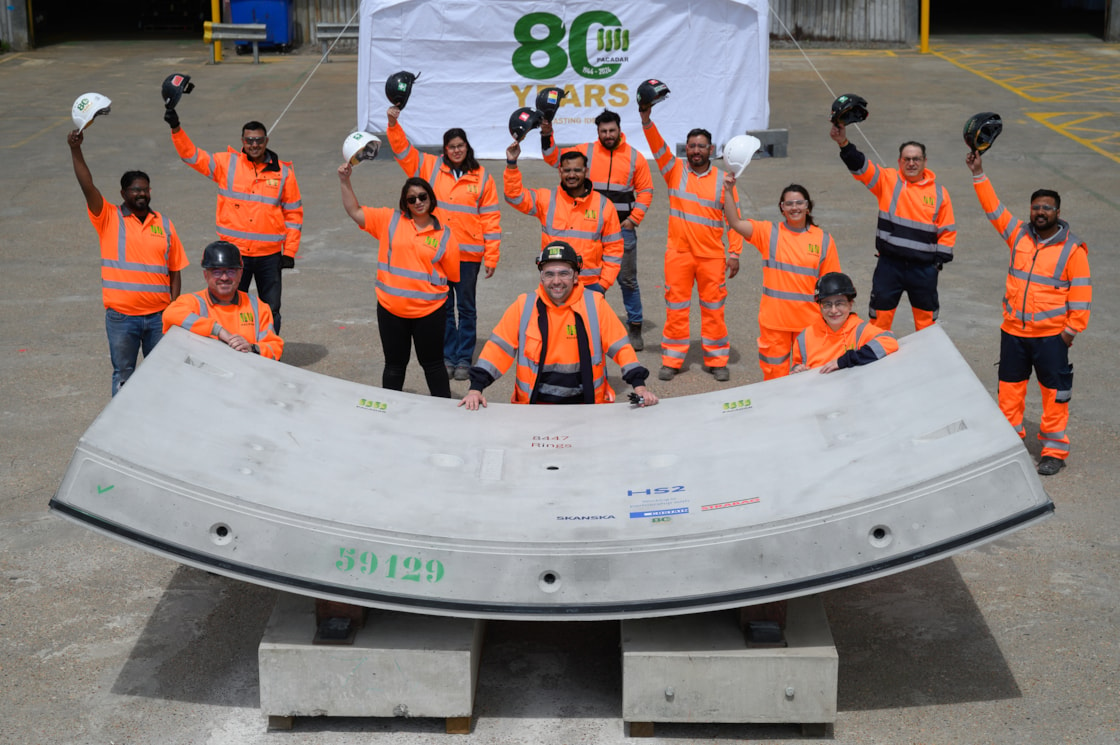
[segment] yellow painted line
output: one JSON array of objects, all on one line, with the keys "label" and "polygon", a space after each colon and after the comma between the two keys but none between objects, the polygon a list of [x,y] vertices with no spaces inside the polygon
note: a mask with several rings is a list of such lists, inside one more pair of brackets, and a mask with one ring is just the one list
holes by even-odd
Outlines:
[{"label": "yellow painted line", "polygon": [[65,124],[72,125],[73,121],[68,118],[58,119],[55,123],[43,127],[37,132],[22,140],[3,147],[10,149],[20,147],[47,133],[47,132]]},{"label": "yellow painted line", "polygon": [[21,59],[24,53],[9,53],[4,55],[0,56],[0,64],[7,63],[16,60]]},{"label": "yellow painted line", "polygon": [[975,68],[957,61],[956,59],[942,52],[934,51],[932,54],[954,65],[1022,97],[1026,98],[1033,102],[1042,102],[1046,99],[1037,99],[1027,94],[1020,89],[1007,84],[1000,80]]},{"label": "yellow painted line", "polygon": [[[1120,164],[1120,136],[1115,127],[1104,129],[1092,129],[1084,127],[1074,126],[1094,121],[1116,117],[1118,114],[1108,113],[1074,112],[1056,113],[1033,113],[1028,112],[1027,116],[1060,134]],[[1073,130],[1100,133],[1101,137],[1092,139],[1075,134]],[[1112,142],[1118,147],[1115,152],[1107,150],[1098,143]],[[1072,115],[1079,118],[1066,121],[1055,121]]]}]

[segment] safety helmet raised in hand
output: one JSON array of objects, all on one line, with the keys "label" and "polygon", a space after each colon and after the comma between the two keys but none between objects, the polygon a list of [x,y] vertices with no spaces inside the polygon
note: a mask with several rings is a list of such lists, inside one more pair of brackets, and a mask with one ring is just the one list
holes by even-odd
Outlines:
[{"label": "safety helmet raised in hand", "polygon": [[834,101],[831,108],[830,120],[833,124],[846,126],[855,123],[862,122],[868,118],[868,102],[862,97],[856,94],[843,94]]},{"label": "safety helmet raised in hand", "polygon": [[195,88],[194,84],[190,82],[190,75],[172,74],[167,77],[163,82],[161,88],[161,93],[166,109],[175,109],[183,94],[188,94]]},{"label": "safety helmet raised in hand", "polygon": [[72,119],[77,130],[81,131],[88,127],[97,116],[110,113],[111,99],[99,93],[90,92],[81,95],[75,101],[72,107]]},{"label": "safety helmet raised in hand", "polygon": [[848,275],[838,272],[829,272],[822,276],[817,282],[815,291],[814,300],[818,302],[825,298],[837,295],[844,295],[850,301],[855,299],[857,293],[853,283]]},{"label": "safety helmet raised in hand", "polygon": [[982,153],[989,149],[1002,130],[1002,120],[998,114],[991,112],[981,112],[969,118],[965,124],[963,134],[965,142],[974,153]]},{"label": "safety helmet raised in hand", "polygon": [[562,101],[568,94],[565,90],[557,87],[549,87],[539,92],[536,98],[535,107],[541,114],[544,119],[551,122],[554,118]]},{"label": "safety helmet raised in hand", "polygon": [[217,240],[207,245],[204,250],[201,264],[204,269],[225,268],[242,268],[243,264],[240,252],[236,245],[230,242],[222,240]]},{"label": "safety helmet raised in hand", "polygon": [[748,166],[754,155],[761,147],[761,142],[758,138],[751,135],[743,134],[731,138],[724,146],[723,157],[725,162],[737,179]]},{"label": "safety helmet raised in hand", "polygon": [[542,268],[544,264],[553,261],[560,261],[570,264],[577,274],[581,271],[583,264],[582,258],[571,245],[563,241],[552,241],[544,247],[536,262],[538,269]]},{"label": "safety helmet raised in hand", "polygon": [[656,79],[648,79],[639,85],[637,92],[637,99],[639,106],[652,106],[662,101],[669,96],[670,90],[667,85]]},{"label": "safety helmet raised in hand", "polygon": [[510,133],[518,142],[522,141],[529,131],[540,126],[542,120],[542,116],[540,112],[532,108],[527,107],[523,107],[514,111],[511,115],[509,121],[509,129]]},{"label": "safety helmet raised in hand", "polygon": [[385,84],[385,94],[390,103],[399,109],[403,110],[411,94],[412,86],[421,73],[413,74],[407,71],[400,71],[389,76]]},{"label": "safety helmet raised in hand", "polygon": [[355,166],[361,161],[374,159],[377,155],[382,141],[374,134],[364,131],[358,131],[349,135],[344,142],[342,150],[345,159],[351,166]]}]

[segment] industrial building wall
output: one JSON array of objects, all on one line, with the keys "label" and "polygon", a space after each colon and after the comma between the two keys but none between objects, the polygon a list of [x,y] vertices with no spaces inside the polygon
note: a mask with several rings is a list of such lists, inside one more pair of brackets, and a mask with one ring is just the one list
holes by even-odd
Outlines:
[{"label": "industrial building wall", "polygon": [[[295,44],[319,44],[315,32],[315,25],[319,22],[344,23],[352,19],[356,30],[359,19],[357,13],[361,0],[294,0]],[[349,42],[352,46],[355,42]]]},{"label": "industrial building wall", "polygon": [[915,44],[919,41],[920,0],[770,0],[771,13],[770,34],[772,40],[788,39],[786,29],[798,40]]}]

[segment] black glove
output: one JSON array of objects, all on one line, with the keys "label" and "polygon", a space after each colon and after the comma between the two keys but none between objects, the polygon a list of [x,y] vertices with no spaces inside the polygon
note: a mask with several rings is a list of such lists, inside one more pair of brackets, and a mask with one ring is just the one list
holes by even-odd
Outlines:
[{"label": "black glove", "polygon": [[286,255],[281,255],[280,269],[293,269],[295,265],[294,257]]},{"label": "black glove", "polygon": [[171,129],[175,129],[180,127],[180,119],[174,108],[167,108],[163,117],[165,122],[167,122]]}]

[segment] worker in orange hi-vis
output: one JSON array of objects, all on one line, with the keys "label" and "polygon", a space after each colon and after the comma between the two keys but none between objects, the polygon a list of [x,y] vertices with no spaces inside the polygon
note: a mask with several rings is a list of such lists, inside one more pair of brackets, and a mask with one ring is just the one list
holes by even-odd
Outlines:
[{"label": "worker in orange hi-vis", "polygon": [[204,248],[202,264],[207,290],[181,296],[169,305],[163,316],[164,334],[173,326],[180,326],[196,334],[213,338],[227,345],[235,351],[256,354],[275,360],[279,359],[283,350],[283,341],[274,329],[272,312],[267,303],[238,289],[243,269],[241,256],[237,246],[225,241],[214,241]]},{"label": "worker in orange hi-vis", "polygon": [[1053,475],[1063,468],[1071,448],[1067,431],[1074,370],[1068,352],[1077,335],[1086,329],[1090,319],[1092,291],[1087,245],[1070,231],[1069,224],[1060,218],[1060,194],[1049,189],[1036,190],[1031,197],[1030,222],[1016,219],[1003,205],[983,170],[981,154],[974,151],[966,155],[966,164],[973,175],[975,192],[985,213],[1011,250],[1005,288],[998,377],[998,399],[1001,410],[1020,436],[1026,438],[1023,420],[1028,382],[1033,367],[1041,390],[1043,410],[1038,438],[1043,447],[1037,469],[1040,475]]},{"label": "worker in orange hi-vis", "polygon": [[759,362],[764,381],[788,375],[790,354],[797,335],[819,317],[819,309],[815,301],[815,287],[819,278],[830,272],[841,272],[835,240],[814,223],[812,215],[813,202],[806,187],[793,183],[781,190],[779,208],[785,220],[780,223],[741,218],[735,205],[727,198],[736,179],[729,171],[725,176],[724,214],[728,224],[758,250],[763,260],[763,286],[758,314],[759,332]]},{"label": "worker in orange hi-vis", "polygon": [[[725,185],[720,171],[711,164],[713,149],[710,131],[697,128],[688,133],[686,141],[686,160],[675,157],[650,118],[651,106],[658,101],[657,85],[668,91],[659,81],[647,81],[639,87],[639,111],[645,135],[669,191],[668,243],[664,262],[666,318],[662,342],[662,363],[658,376],[660,380],[671,380],[681,369],[690,345],[689,314],[694,283],[697,287],[701,311],[701,343],[705,367],[719,382],[730,380],[727,365],[730,353],[730,341],[725,320],[726,278],[734,277],[739,272],[739,259],[743,246],[742,237],[726,226],[723,211]],[[725,259],[724,235],[726,231],[729,256]],[[731,187],[733,203],[738,204],[738,193]]]},{"label": "worker in orange hi-vis", "polygon": [[853,311],[853,302],[856,296],[856,290],[850,278],[842,273],[828,273],[818,280],[815,294],[819,308],[818,318],[798,335],[791,356],[791,373],[798,373],[810,369],[819,369],[819,373],[828,374],[841,369],[869,364],[897,351],[898,343],[893,333],[861,319]]}]

